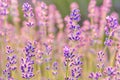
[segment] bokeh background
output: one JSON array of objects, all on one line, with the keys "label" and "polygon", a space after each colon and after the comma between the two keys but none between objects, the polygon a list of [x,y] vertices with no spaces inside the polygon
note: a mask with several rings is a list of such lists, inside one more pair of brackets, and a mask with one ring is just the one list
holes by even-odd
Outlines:
[{"label": "bokeh background", "polygon": [[[83,21],[84,20],[87,18],[88,10],[87,12],[88,5],[90,0],[37,0],[39,1],[43,1],[47,3],[48,4],[55,4],[57,8],[60,12],[62,15],[62,17],[64,17],[70,13],[70,7],[69,7],[72,2],[77,2],[79,5],[81,13],[82,17],[81,15]],[[116,12],[120,15],[120,0],[112,0],[112,3],[111,12],[115,11]],[[31,3],[32,0],[19,0],[21,3],[22,6],[22,3],[28,1],[26,2]],[[100,5],[101,5],[103,0],[96,0],[97,2],[98,7]]]}]

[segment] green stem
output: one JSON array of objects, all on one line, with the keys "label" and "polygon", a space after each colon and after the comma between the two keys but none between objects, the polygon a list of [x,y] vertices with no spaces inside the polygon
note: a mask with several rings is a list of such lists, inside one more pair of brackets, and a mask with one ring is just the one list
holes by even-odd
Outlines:
[{"label": "green stem", "polygon": [[118,51],[117,49],[115,52],[115,56],[114,57],[112,66],[115,66],[116,58]]},{"label": "green stem", "polygon": [[68,78],[69,66],[69,64],[67,60],[66,71],[66,78]]}]

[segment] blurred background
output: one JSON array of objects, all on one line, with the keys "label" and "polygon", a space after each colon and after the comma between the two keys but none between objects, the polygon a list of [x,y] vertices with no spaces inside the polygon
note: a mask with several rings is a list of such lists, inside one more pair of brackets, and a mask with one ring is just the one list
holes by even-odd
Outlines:
[{"label": "blurred background", "polygon": [[[72,2],[77,2],[79,5],[81,12],[82,21],[83,20],[87,18],[87,12],[88,14],[87,7],[88,9],[88,4],[90,0],[37,0],[39,1],[43,1],[47,3],[48,4],[55,4],[57,8],[60,12],[62,15],[62,17],[64,17],[70,13],[70,7],[69,7]],[[112,0],[112,3],[111,12],[115,11],[116,12],[120,15],[120,0]],[[32,3],[30,2],[33,0],[18,0],[23,3],[24,2]],[[98,7],[100,5],[101,5],[103,0],[96,0],[97,2]]]}]

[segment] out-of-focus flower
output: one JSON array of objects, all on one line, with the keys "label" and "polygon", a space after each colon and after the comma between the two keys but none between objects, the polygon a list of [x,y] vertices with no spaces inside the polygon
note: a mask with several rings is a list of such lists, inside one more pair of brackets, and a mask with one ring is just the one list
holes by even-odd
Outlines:
[{"label": "out-of-focus flower", "polygon": [[71,3],[70,7],[71,11],[75,9],[78,9],[79,7],[78,3],[74,2],[72,3]]},{"label": "out-of-focus flower", "polygon": [[10,7],[10,12],[13,18],[14,23],[18,23],[20,21],[19,16],[18,5],[18,1],[16,0],[11,0],[11,7],[10,5],[11,9]]},{"label": "out-of-focus flower", "polygon": [[108,39],[107,37],[104,43],[106,46],[111,46],[112,45],[112,41],[111,36],[114,36],[115,30],[118,26],[118,22],[117,19],[112,16],[107,16],[106,19],[106,23],[105,32],[108,37],[109,35]]},{"label": "out-of-focus flower", "polygon": [[72,40],[76,41],[80,40],[80,33],[81,35],[80,25],[78,23],[80,20],[80,13],[79,15],[80,10],[79,9],[75,9],[71,12],[70,16],[69,29],[69,39]]},{"label": "out-of-focus flower", "polygon": [[107,16],[106,18],[107,24],[105,25],[109,28],[114,29],[118,27],[118,23],[117,19],[111,16]]},{"label": "out-of-focus flower", "polygon": [[24,12],[24,17],[27,18],[27,23],[25,24],[29,27],[33,26],[34,24],[33,17],[34,15],[32,9],[33,11],[33,9],[29,3],[24,3],[22,7],[22,8]]},{"label": "out-of-focus flower", "polygon": [[55,24],[56,12],[55,14],[56,10],[56,6],[53,4],[52,4],[48,6],[48,31],[51,35],[51,33],[55,33]]},{"label": "out-of-focus flower", "polygon": [[8,46],[7,47],[7,53],[6,51],[7,55],[7,61],[6,68],[3,72],[4,75],[8,77],[6,78],[9,80],[10,79],[14,80],[12,78],[12,73],[11,75],[12,71],[16,70],[17,66],[16,65],[17,61],[16,60],[16,55],[13,55],[14,50],[10,48],[12,47]]},{"label": "out-of-focus flower", "polygon": [[8,0],[0,0],[0,15],[6,16],[8,13]]},{"label": "out-of-focus flower", "polygon": [[79,56],[75,57],[73,63],[72,62],[73,65],[71,70],[71,74],[73,79],[77,79],[81,76],[82,72],[81,64],[82,66],[81,58],[82,57]]},{"label": "out-of-focus flower", "polygon": [[113,76],[116,75],[116,69],[113,67],[109,66],[107,67],[106,67],[104,71],[105,75],[109,76]]},{"label": "out-of-focus flower", "polygon": [[57,73],[58,67],[58,63],[56,62],[55,61],[52,65],[52,73],[53,75],[57,75],[58,71]]},{"label": "out-of-focus flower", "polygon": [[89,14],[88,17],[93,18],[94,18],[95,14],[94,16],[96,4],[96,0],[90,0],[89,4],[88,9]]},{"label": "out-of-focus flower", "polygon": [[104,61],[105,53],[104,55],[103,51],[99,51],[97,55],[98,57],[98,62],[97,66],[99,69],[103,69],[105,66],[104,65]]},{"label": "out-of-focus flower", "polygon": [[93,71],[91,74],[90,72],[89,78],[93,79],[94,80],[100,80],[98,79],[102,77],[102,74],[98,72],[94,73]]},{"label": "out-of-focus flower", "polygon": [[107,37],[104,43],[106,46],[111,46],[112,44],[112,39],[109,39]]}]

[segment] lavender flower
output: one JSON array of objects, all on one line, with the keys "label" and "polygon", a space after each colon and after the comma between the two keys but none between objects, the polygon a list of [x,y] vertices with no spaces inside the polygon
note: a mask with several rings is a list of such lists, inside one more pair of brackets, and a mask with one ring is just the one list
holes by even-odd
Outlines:
[{"label": "lavender flower", "polygon": [[114,76],[116,73],[116,69],[110,66],[106,68],[105,69],[104,73],[108,76]]},{"label": "lavender flower", "polygon": [[103,69],[104,67],[104,55],[103,51],[99,51],[97,55],[98,55],[98,60],[99,64],[97,64],[97,66],[99,69]]},{"label": "lavender flower", "polygon": [[41,11],[39,15],[40,15],[40,18],[39,25],[43,27],[43,26],[46,27],[47,26],[47,22],[46,22],[48,18],[47,15],[48,11],[46,10],[48,10],[48,6],[45,4],[47,3],[41,2],[40,9]]},{"label": "lavender flower", "polygon": [[[105,30],[106,35],[113,36],[114,32],[113,32],[115,28],[119,27],[118,26],[118,22],[117,19],[112,16],[107,16],[106,19],[106,23],[107,21],[106,25]],[[110,32],[111,32],[111,33],[110,34]]]},{"label": "lavender flower", "polygon": [[21,65],[22,77],[28,79],[29,79],[34,76],[33,72],[33,68],[32,64],[34,64],[34,61],[30,59],[32,58],[28,57],[24,59],[23,57],[21,60]]},{"label": "lavender flower", "polygon": [[76,41],[80,40],[80,33],[81,35],[80,25],[76,23],[80,21],[80,13],[79,15],[80,10],[79,9],[75,9],[71,12],[70,16],[70,20],[69,25],[70,23],[69,27],[69,31],[70,29],[69,34],[69,39],[72,40]]},{"label": "lavender flower", "polygon": [[25,52],[26,56],[31,57],[35,56],[34,53],[35,51],[35,47],[31,44],[33,43],[28,42],[25,48]]},{"label": "lavender flower", "polygon": [[35,49],[32,44],[33,43],[28,42],[26,46],[25,47],[25,53],[26,57],[21,59],[21,65],[22,77],[26,79],[29,79],[34,76],[33,71],[33,66],[31,66],[35,63],[34,62],[32,59],[33,56],[36,56],[34,55]]},{"label": "lavender flower", "polygon": [[107,16],[106,18],[107,24],[105,25],[109,28],[114,29],[118,27],[118,23],[117,19],[112,16]]},{"label": "lavender flower", "polygon": [[6,49],[7,53],[6,51],[7,54],[12,54],[14,52],[13,48],[12,50],[10,46],[8,46],[6,47],[7,51]]},{"label": "lavender flower", "polygon": [[80,13],[79,15],[80,11],[79,9],[75,9],[71,12],[70,16],[70,20],[73,21],[79,22],[80,20]]},{"label": "lavender flower", "polygon": [[[68,62],[72,61],[75,56],[73,53],[74,51],[74,49],[71,50],[69,47],[65,46],[64,48],[64,52],[65,62],[64,61],[66,67],[67,65]],[[72,67],[72,64],[71,65]]]},{"label": "lavender flower", "polygon": [[24,3],[22,7],[22,8],[24,12],[24,17],[26,17],[28,21],[27,22],[27,26],[30,27],[34,25],[34,23],[32,19],[33,15],[34,16],[31,5],[28,3]]},{"label": "lavender flower", "polygon": [[111,46],[112,44],[112,39],[109,39],[107,37],[104,43],[106,46]]},{"label": "lavender flower", "polygon": [[58,65],[57,61],[56,63],[55,61],[52,66],[52,71],[53,69],[52,73],[53,75],[57,75]]},{"label": "lavender flower", "polygon": [[17,61],[16,60],[16,55],[13,55],[14,50],[12,49],[10,48],[12,47],[7,46],[6,49],[7,47],[7,52],[6,52],[8,56],[7,57],[7,61],[6,68],[3,72],[4,75],[7,76],[8,79],[11,79],[12,77],[11,72],[15,70],[16,70],[17,67],[16,66]]},{"label": "lavender flower", "polygon": [[26,12],[30,12],[32,9],[31,5],[28,3],[24,3],[22,7],[23,7],[23,11]]},{"label": "lavender flower", "polygon": [[0,15],[3,15],[4,16],[8,14],[8,9],[7,11],[8,7],[8,1],[6,0],[0,0]]},{"label": "lavender flower", "polygon": [[49,55],[52,50],[51,46],[46,43],[42,44],[44,45],[46,50],[46,54]]},{"label": "lavender flower", "polygon": [[[74,79],[77,80],[81,76],[82,68],[81,68],[82,63],[81,60],[80,61],[81,57],[74,54],[75,49],[71,49],[70,48],[66,46],[64,49],[64,57],[65,57],[65,62],[64,63],[65,63],[66,69],[68,67],[70,68],[70,72],[71,72],[71,77],[70,76],[68,77],[68,75],[66,76],[66,80],[71,80],[71,79],[74,80]],[[70,79],[69,79],[70,78]]]},{"label": "lavender flower", "polygon": [[75,58],[73,62],[73,65],[71,70],[72,74],[71,72],[72,76],[73,79],[77,79],[81,76],[82,70],[81,66],[82,64],[82,63],[80,59],[82,58],[78,56],[76,57]]},{"label": "lavender flower", "polygon": [[112,44],[112,39],[110,39],[112,35],[113,37],[114,35],[115,30],[118,26],[118,22],[117,19],[112,16],[107,16],[106,19],[107,24],[106,22],[105,32],[108,37],[108,39],[107,37],[104,43],[106,46],[111,46]]},{"label": "lavender flower", "polygon": [[90,72],[89,78],[93,79],[94,80],[99,80],[100,77],[102,77],[102,74],[98,72],[94,73],[93,71],[91,74]]}]

